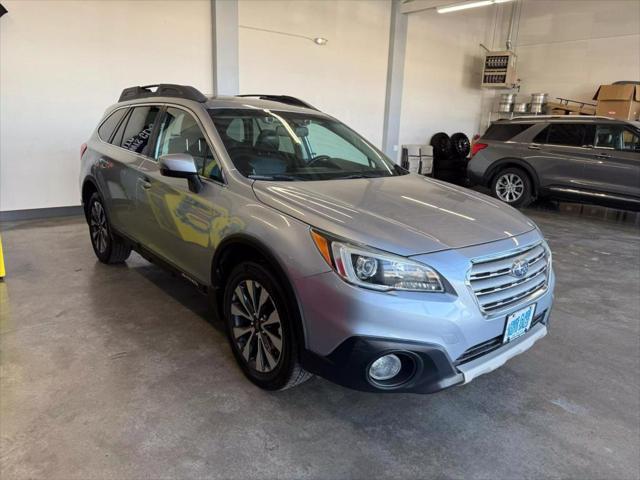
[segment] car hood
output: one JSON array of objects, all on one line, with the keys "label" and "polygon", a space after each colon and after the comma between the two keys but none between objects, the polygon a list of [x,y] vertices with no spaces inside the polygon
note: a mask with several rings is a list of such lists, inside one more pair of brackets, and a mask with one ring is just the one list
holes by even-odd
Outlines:
[{"label": "car hood", "polygon": [[257,181],[253,183],[254,192],[260,201],[309,225],[357,243],[406,256],[474,245],[498,240],[522,234],[535,228],[535,224],[516,210],[489,197],[466,189],[413,174],[400,176],[373,178],[299,182],[271,182]]}]

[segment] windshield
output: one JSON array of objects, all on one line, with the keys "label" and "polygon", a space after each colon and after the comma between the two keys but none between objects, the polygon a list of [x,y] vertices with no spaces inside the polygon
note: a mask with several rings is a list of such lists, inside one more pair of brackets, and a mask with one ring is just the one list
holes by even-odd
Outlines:
[{"label": "windshield", "polygon": [[345,178],[369,178],[400,175],[406,172],[385,157],[361,137],[340,122],[319,116],[297,113],[273,111],[266,109],[211,109],[209,113],[235,167],[245,176],[259,180],[323,180]]}]

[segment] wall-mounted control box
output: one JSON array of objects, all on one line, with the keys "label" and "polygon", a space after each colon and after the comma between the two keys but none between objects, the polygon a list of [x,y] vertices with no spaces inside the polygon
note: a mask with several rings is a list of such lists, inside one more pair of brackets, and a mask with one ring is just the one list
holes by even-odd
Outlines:
[{"label": "wall-mounted control box", "polygon": [[511,51],[494,51],[492,52],[487,52],[485,56],[482,82],[481,86],[485,88],[513,88],[517,81],[516,74],[516,54]]}]

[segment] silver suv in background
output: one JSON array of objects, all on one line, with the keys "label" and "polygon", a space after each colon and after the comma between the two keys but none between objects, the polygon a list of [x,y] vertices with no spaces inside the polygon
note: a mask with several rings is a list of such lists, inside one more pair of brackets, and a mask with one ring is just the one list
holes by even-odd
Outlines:
[{"label": "silver suv in background", "polygon": [[495,121],[473,146],[471,159],[468,164],[468,176],[473,183],[489,187],[496,198],[516,207],[524,207],[537,197],[547,197],[638,210],[640,206],[640,122],[617,120],[604,117],[536,116]]},{"label": "silver suv in background", "polygon": [[178,273],[210,296],[215,313],[224,321],[233,354],[245,375],[259,387],[275,390],[297,385],[314,373],[345,386],[365,391],[426,393],[465,383],[498,367],[546,335],[553,298],[554,279],[549,248],[535,224],[515,210],[491,198],[402,170],[352,129],[298,99],[286,96],[206,97],[192,87],[173,85],[128,88],[110,109],[82,149],[80,187],[94,253],[103,263],[124,263],[133,249],[148,259]]}]

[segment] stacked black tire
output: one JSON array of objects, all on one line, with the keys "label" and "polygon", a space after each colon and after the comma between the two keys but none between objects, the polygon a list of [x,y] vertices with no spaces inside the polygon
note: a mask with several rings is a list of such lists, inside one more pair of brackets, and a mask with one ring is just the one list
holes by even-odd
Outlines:
[{"label": "stacked black tire", "polygon": [[464,185],[466,182],[466,172],[468,157],[471,147],[469,138],[463,133],[456,133],[451,136],[443,132],[439,132],[432,136],[430,144],[433,148],[433,176],[438,179],[459,185]]}]

